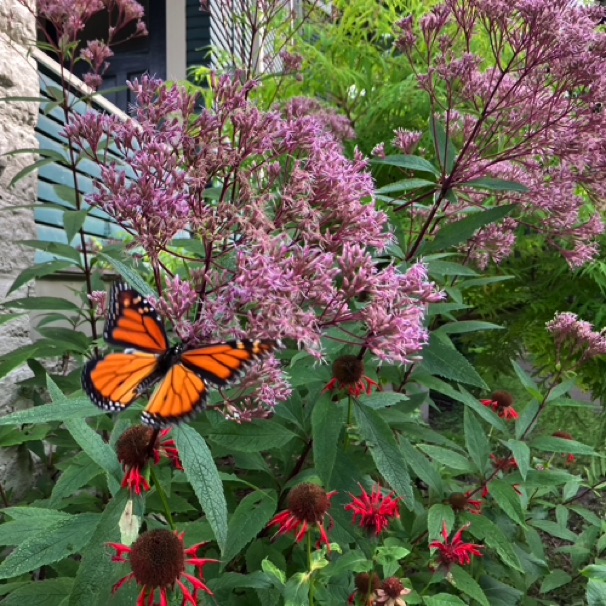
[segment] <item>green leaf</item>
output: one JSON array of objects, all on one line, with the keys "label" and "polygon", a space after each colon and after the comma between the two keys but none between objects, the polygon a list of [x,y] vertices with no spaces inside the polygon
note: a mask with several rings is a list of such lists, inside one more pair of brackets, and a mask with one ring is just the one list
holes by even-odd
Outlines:
[{"label": "green leaf", "polygon": [[108,554],[107,542],[120,542],[119,523],[125,509],[129,495],[128,491],[122,491],[106,505],[95,530],[88,544],[87,548],[83,550],[80,564],[78,568],[67,606],[105,606],[112,603],[111,596],[111,585],[107,580],[114,578],[115,566]]},{"label": "green leaf", "polygon": [[272,562],[267,558],[262,561],[261,566],[263,572],[267,574],[271,578],[273,583],[277,586],[282,586],[286,583],[286,578],[285,573]]},{"label": "green leaf", "polygon": [[194,429],[187,425],[182,425],[175,429],[173,433],[178,448],[185,473],[205,513],[222,553],[226,546],[228,530],[227,515],[227,507],[223,487],[217,468],[210,451],[205,441]]},{"label": "green leaf", "polygon": [[54,242],[48,242],[36,240],[19,240],[18,243],[22,244],[34,249],[43,251],[56,256],[72,260],[74,265],[81,266],[81,253],[73,247],[66,244]]},{"label": "green leaf", "polygon": [[445,276],[478,276],[477,272],[473,269],[464,265],[457,263],[434,259],[434,260],[427,261],[427,270],[430,275]]},{"label": "green leaf", "polygon": [[467,186],[476,189],[484,189],[490,191],[497,191],[501,192],[506,191],[520,193],[526,193],[530,190],[527,187],[520,183],[503,179],[490,177],[484,177],[478,179],[458,184],[458,186]]},{"label": "green leaf", "polygon": [[10,414],[0,418],[0,426],[5,425],[18,425],[32,423],[40,423],[56,421],[62,421],[69,419],[87,418],[106,414],[106,412],[94,406],[88,397],[76,396],[61,401],[43,405]]},{"label": "green leaf", "polygon": [[459,385],[459,393],[457,399],[463,402],[467,406],[495,428],[504,433],[507,433],[507,427],[505,422],[493,411],[488,407],[484,406],[479,400],[472,395],[463,387]]},{"label": "green leaf", "polygon": [[384,195],[424,188],[429,186],[435,189],[436,183],[428,180],[417,178],[411,178],[398,181],[382,187],[377,190],[378,194]]},{"label": "green leaf", "polygon": [[440,176],[440,170],[424,158],[412,155],[391,155],[381,159],[372,159],[370,163],[374,164],[394,166],[420,172],[430,173],[438,177]]},{"label": "green leaf", "polygon": [[486,546],[496,551],[503,562],[507,565],[523,573],[524,569],[518,557],[513,548],[511,538],[505,535],[501,529],[494,523],[482,515],[476,515],[468,514],[464,516],[471,525],[469,532],[478,539],[483,541]]},{"label": "green leaf", "polygon": [[6,313],[8,314],[4,314],[0,315],[0,326],[1,326],[10,322],[16,319],[25,315],[26,314],[18,314]]},{"label": "green leaf", "polygon": [[427,596],[423,597],[424,603],[428,606],[467,606],[461,599],[454,595],[444,593],[440,593],[433,596]]},{"label": "green leaf", "polygon": [[409,399],[407,395],[396,392],[382,391],[377,391],[370,395],[364,395],[360,396],[359,400],[361,404],[370,408],[377,410],[392,406],[401,402]]},{"label": "green leaf", "polygon": [[58,342],[62,344],[66,351],[69,350],[78,352],[83,354],[87,353],[89,349],[90,339],[87,335],[82,332],[67,328],[47,326],[42,327],[38,326],[37,331],[52,342]]},{"label": "green leaf", "polygon": [[475,416],[469,407],[465,407],[464,412],[464,430],[466,447],[480,474],[484,474],[485,468],[488,463],[491,447],[484,429]]},{"label": "green leaf", "polygon": [[462,568],[457,565],[453,565],[450,570],[456,588],[484,606],[491,606],[483,590],[474,578]]},{"label": "green leaf", "polygon": [[117,457],[116,452],[90,427],[86,423],[85,419],[78,419],[70,418],[64,420],[65,426],[75,440],[86,454],[102,469],[108,474],[108,485],[113,496],[119,491],[122,474],[122,469]]},{"label": "green leaf", "polygon": [[419,444],[418,448],[432,459],[442,465],[450,469],[472,473],[475,471],[469,460],[464,456],[459,453],[449,449],[429,444]]},{"label": "green leaf", "polygon": [[70,243],[82,227],[87,216],[87,210],[66,210],[63,214],[63,224],[68,243]]},{"label": "green leaf", "polygon": [[596,579],[589,579],[586,592],[587,606],[606,606],[606,583]]},{"label": "green leaf", "polygon": [[345,419],[345,409],[333,402],[331,398],[325,395],[316,402],[313,408],[311,417],[314,461],[315,468],[324,486],[328,489],[331,485],[331,479],[339,446],[339,438],[344,427]]},{"label": "green leaf", "polygon": [[24,298],[15,299],[4,302],[4,306],[14,309],[33,310],[62,310],[75,312],[79,312],[79,307],[71,301],[58,297],[28,297]]},{"label": "green leaf", "polygon": [[60,184],[52,184],[51,186],[53,190],[62,201],[68,203],[73,209],[77,208],[77,199],[76,192],[73,187],[68,186]]},{"label": "green leaf", "polygon": [[39,160],[27,166],[18,172],[11,180],[9,184],[11,188],[17,183],[31,173],[45,166],[56,162],[55,158],[46,157]]},{"label": "green leaf", "polygon": [[379,471],[385,480],[395,491],[399,496],[405,498],[407,507],[411,508],[414,500],[410,477],[403,457],[398,447],[392,431],[387,423],[382,419],[378,413],[369,408],[357,405],[355,411],[361,436],[364,440]]},{"label": "green leaf", "polygon": [[100,473],[100,467],[86,455],[83,453],[76,457],[71,465],[67,467],[59,477],[54,486],[52,492],[49,502],[51,506],[55,506],[63,499],[72,496],[78,490],[84,486]]},{"label": "green leaf", "polygon": [[431,114],[429,128],[430,134],[434,144],[436,155],[443,170],[444,174],[450,174],[454,166],[456,157],[458,153],[453,143],[447,134],[442,124]]},{"label": "green leaf", "polygon": [[274,494],[270,494],[258,491],[247,495],[239,504],[229,522],[227,537],[222,559],[223,567],[227,564],[259,534],[271,519],[276,509],[277,501]]},{"label": "green leaf", "polygon": [[126,265],[119,260],[112,257],[104,253],[100,253],[98,257],[112,266],[132,288],[136,290],[145,297],[152,297],[158,295],[148,283],[130,267]]},{"label": "green leaf", "polygon": [[543,451],[570,454],[581,455],[597,456],[597,454],[592,447],[573,440],[569,440],[562,438],[546,436],[540,436],[530,441],[530,447]]},{"label": "green leaf", "polygon": [[53,274],[64,270],[68,268],[73,267],[73,263],[66,261],[51,261],[51,262],[35,265],[24,270],[19,274],[6,294],[9,294],[34,279]]},{"label": "green leaf", "polygon": [[542,399],[541,398],[541,393],[538,387],[534,381],[516,361],[512,360],[511,361],[512,366],[520,382],[525,388],[530,395],[538,400]]},{"label": "green leaf", "polygon": [[514,204],[510,204],[471,213],[463,219],[446,225],[442,227],[434,240],[426,242],[422,250],[424,254],[445,250],[469,240],[475,233],[478,230],[485,226],[499,221],[511,214],[516,207]]},{"label": "green leaf", "polygon": [[535,519],[529,520],[529,524],[552,536],[574,543],[578,540],[578,536],[570,530],[561,526],[557,523],[549,520],[540,520]]},{"label": "green leaf", "polygon": [[243,452],[259,452],[282,447],[296,437],[294,433],[276,421],[265,420],[242,424],[238,424],[230,421],[225,421],[213,427],[208,435],[208,439],[228,449]]},{"label": "green leaf", "polygon": [[285,606],[309,606],[309,578],[308,574],[302,573],[295,573],[287,580],[284,590],[284,594]]},{"label": "green leaf", "polygon": [[406,439],[401,436],[400,441],[400,448],[409,468],[413,471],[413,473],[429,486],[437,495],[441,495],[443,491],[442,479],[436,468]]},{"label": "green leaf", "polygon": [[555,569],[546,576],[543,581],[540,588],[540,593],[547,593],[565,585],[572,581],[572,577],[567,573],[563,570],[559,569]]},{"label": "green leaf", "polygon": [[528,446],[525,442],[511,439],[504,443],[511,451],[518,466],[519,471],[523,479],[526,480],[527,473],[530,468],[530,450]]},{"label": "green leaf", "polygon": [[428,372],[451,380],[468,384],[488,390],[488,386],[477,372],[464,356],[460,353],[447,341],[447,336],[434,334],[431,334],[429,344],[423,350],[423,361],[421,367]]},{"label": "green leaf", "polygon": [[449,530],[452,530],[455,522],[455,515],[451,505],[441,504],[434,504],[429,508],[427,520],[428,528],[428,541],[430,542],[443,540],[442,534],[444,522]]},{"label": "green leaf", "polygon": [[504,513],[521,526],[525,527],[526,523],[519,496],[511,485],[500,479],[494,479],[490,484],[489,488],[491,497],[495,500]]},{"label": "green leaf", "polygon": [[439,327],[435,332],[443,332],[447,334],[461,334],[489,330],[503,330],[504,327],[489,322],[479,321],[456,321],[445,324]]},{"label": "green leaf", "polygon": [[0,579],[5,579],[17,576],[57,561],[77,552],[88,543],[93,534],[100,517],[98,514],[80,514],[59,520],[45,529],[44,533],[26,538],[0,565]]},{"label": "green leaf", "polygon": [[54,578],[41,581],[31,582],[11,592],[2,602],[2,606],[23,606],[24,604],[28,606],[61,606],[62,602],[68,597],[72,589],[74,580],[71,578]]}]

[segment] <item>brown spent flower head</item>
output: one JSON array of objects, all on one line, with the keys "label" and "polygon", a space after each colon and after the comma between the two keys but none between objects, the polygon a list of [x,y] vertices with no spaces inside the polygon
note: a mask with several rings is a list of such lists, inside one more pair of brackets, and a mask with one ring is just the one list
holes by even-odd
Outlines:
[{"label": "brown spent flower head", "polygon": [[377,592],[377,597],[376,604],[384,606],[406,606],[406,603],[403,598],[410,594],[412,590],[405,588],[401,581],[397,578],[391,577],[383,581],[381,588]]},{"label": "brown spent flower head", "polygon": [[148,464],[150,440],[154,430],[150,427],[139,425],[125,431],[119,439],[116,445],[116,450],[118,459],[124,467],[141,469]]},{"label": "brown spent flower head", "polygon": [[312,484],[301,484],[293,489],[288,496],[288,508],[297,518],[310,524],[314,524],[322,521],[325,515],[330,508],[330,500],[325,490],[319,486]]},{"label": "brown spent flower head", "polygon": [[449,498],[448,501],[452,508],[456,511],[461,511],[465,510],[468,502],[468,498],[465,494],[457,492],[452,494]]},{"label": "brown spent flower head", "polygon": [[344,385],[355,385],[363,378],[365,370],[364,363],[362,360],[353,355],[345,355],[335,360],[332,366],[333,376],[338,382]]},{"label": "brown spent flower head", "polygon": [[374,573],[361,573],[356,576],[354,583],[357,590],[361,595],[365,596],[370,594],[380,588],[381,584],[381,580],[377,574],[373,572]]},{"label": "brown spent flower head", "polygon": [[168,587],[173,585],[185,568],[184,563],[184,553],[182,541],[171,531],[160,529],[148,532],[140,536],[132,548],[130,555],[131,568],[135,579],[139,585],[154,587]]},{"label": "brown spent flower head", "polygon": [[510,393],[503,391],[499,391],[492,394],[491,400],[497,403],[499,408],[507,408],[513,406],[515,402],[513,397]]}]

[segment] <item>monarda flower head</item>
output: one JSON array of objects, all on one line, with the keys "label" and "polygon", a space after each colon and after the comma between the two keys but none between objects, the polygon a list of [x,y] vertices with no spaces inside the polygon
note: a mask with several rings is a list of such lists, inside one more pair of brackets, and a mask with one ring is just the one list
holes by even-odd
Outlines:
[{"label": "monarda flower head", "polygon": [[383,580],[380,588],[377,591],[377,599],[375,603],[382,606],[406,606],[406,601],[403,599],[412,592],[412,590],[404,587],[400,579],[393,577]]},{"label": "monarda flower head", "polygon": [[328,493],[322,488],[313,484],[301,484],[290,491],[287,502],[287,510],[280,513],[268,524],[269,528],[278,527],[278,534],[283,535],[289,533],[293,533],[297,542],[302,542],[311,528],[316,527],[320,533],[320,542],[329,546],[330,543],[324,523],[325,517],[331,506],[330,500],[335,496],[336,492]]},{"label": "monarda flower head", "polygon": [[359,498],[352,495],[353,502],[345,506],[345,510],[353,511],[354,522],[357,522],[361,528],[373,533],[378,537],[387,529],[391,521],[396,518],[400,519],[400,513],[399,509],[400,499],[393,492],[389,494],[385,495],[379,485],[376,485],[369,495],[362,486],[362,494]]},{"label": "monarda flower head", "polygon": [[449,497],[448,502],[456,513],[466,511],[473,514],[480,514],[482,507],[482,502],[478,500],[472,499],[474,492],[468,492],[464,494],[459,492],[453,494]]},{"label": "monarda flower head", "polygon": [[429,548],[437,550],[439,566],[448,569],[454,564],[465,566],[470,564],[473,556],[483,557],[481,550],[483,546],[464,542],[462,538],[463,532],[466,527],[461,528],[452,538],[445,523],[444,522],[442,534],[443,540],[430,543]]},{"label": "monarda flower head", "polygon": [[[174,533],[168,530],[161,529],[144,532],[131,547],[113,543],[108,544],[117,552],[111,560],[118,563],[129,564],[132,572],[114,586],[115,593],[129,581],[134,580],[142,587],[136,606],[152,606],[156,604],[155,598],[158,593],[160,598],[159,606],[169,606],[168,593],[178,586],[183,596],[183,606],[198,606],[200,591],[212,595],[211,591],[203,581],[203,570],[206,565],[220,562],[214,559],[206,559],[198,557],[198,551],[208,544],[203,543],[184,549],[183,534]],[[199,573],[200,578],[186,572],[187,565],[193,566]],[[192,584],[193,592],[184,583]]]},{"label": "monarda flower head", "polygon": [[174,440],[168,439],[171,429],[162,430],[158,433],[152,428],[143,425],[133,427],[125,431],[119,439],[116,445],[117,456],[125,471],[122,487],[127,488],[133,493],[139,496],[145,491],[150,491],[150,486],[143,473],[150,461],[158,464],[162,456],[166,456],[177,470],[183,469]]},{"label": "monarda flower head", "polygon": [[502,391],[493,393],[490,399],[480,401],[485,406],[492,409],[498,416],[506,420],[515,420],[519,419],[519,415],[513,406],[514,404],[514,399],[512,395],[507,392]]},{"label": "monarda flower head", "polygon": [[325,392],[337,389],[344,390],[351,396],[358,397],[365,393],[369,395],[372,393],[372,388],[378,386],[377,382],[371,379],[365,375],[365,366],[363,361],[357,357],[352,355],[345,355],[336,359],[332,367],[333,373],[333,377],[324,390]]}]

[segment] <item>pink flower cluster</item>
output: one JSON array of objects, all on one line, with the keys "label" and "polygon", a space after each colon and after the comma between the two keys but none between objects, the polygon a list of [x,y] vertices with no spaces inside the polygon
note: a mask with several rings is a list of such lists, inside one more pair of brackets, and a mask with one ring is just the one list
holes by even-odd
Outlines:
[{"label": "pink flower cluster", "polygon": [[[194,344],[248,335],[260,338],[291,339],[320,359],[325,335],[368,350],[381,360],[406,363],[416,358],[428,338],[423,323],[425,304],[442,298],[429,281],[423,264],[413,265],[404,273],[392,266],[379,270],[372,253],[384,251],[392,241],[385,214],[377,210],[372,201],[373,183],[364,158],[357,153],[352,161],[344,157],[341,140],[351,133],[340,118],[333,117],[314,101],[294,99],[281,111],[262,112],[247,99],[255,84],[242,81],[239,75],[213,80],[214,107],[200,110],[196,96],[147,77],[130,85],[137,100],[134,120],[125,123],[116,118],[93,114],[75,115],[64,132],[90,153],[90,157],[100,165],[101,175],[90,203],[103,209],[126,230],[146,252],[154,268],[167,277],[158,306],[185,341]],[[256,399],[270,407],[291,393],[278,367],[269,360],[258,367]],[[168,253],[188,268],[189,280],[170,275],[168,268],[158,269]],[[196,242],[195,252],[171,247],[171,241],[186,234]],[[112,163],[106,153],[105,139],[116,146],[125,159]],[[250,402],[239,409],[241,415],[251,414]]]},{"label": "pink flower cluster", "polygon": [[[464,198],[480,208],[489,200],[492,205],[513,203],[518,207],[513,216],[526,227],[543,234],[550,245],[560,251],[571,267],[577,267],[592,260],[597,255],[597,239],[605,229],[597,211],[587,207],[584,192],[599,198],[606,194],[602,176],[606,160],[606,112],[601,110],[606,84],[603,60],[606,49],[606,35],[599,26],[605,10],[563,0],[445,0],[416,25],[411,17],[400,22],[398,48],[409,56],[412,66],[427,65],[427,71],[417,73],[418,83],[428,94],[437,117],[457,149],[455,165],[442,175],[443,191],[453,187],[464,192]],[[498,262],[512,253],[517,225],[509,219],[478,234],[472,244],[471,257],[483,267],[491,260]],[[527,193],[482,190],[465,184],[486,177],[515,181],[529,189]],[[444,210],[455,219],[456,205],[444,202]],[[482,56],[473,53],[476,41],[484,48]]]},{"label": "pink flower cluster", "polygon": [[553,320],[547,323],[547,329],[554,337],[559,359],[576,359],[581,363],[591,360],[597,356],[606,354],[606,335],[604,331],[596,332],[589,322],[579,320],[576,314],[569,312],[556,314]]}]

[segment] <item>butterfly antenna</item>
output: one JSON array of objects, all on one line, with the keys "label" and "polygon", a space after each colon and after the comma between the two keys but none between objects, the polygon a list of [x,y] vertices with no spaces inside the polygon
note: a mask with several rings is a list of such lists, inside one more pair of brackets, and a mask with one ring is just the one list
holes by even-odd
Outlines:
[{"label": "butterfly antenna", "polygon": [[160,432],[160,428],[154,428],[150,437],[150,439],[147,450],[148,457],[151,458],[153,457],[153,453],[154,449],[158,436]]}]

